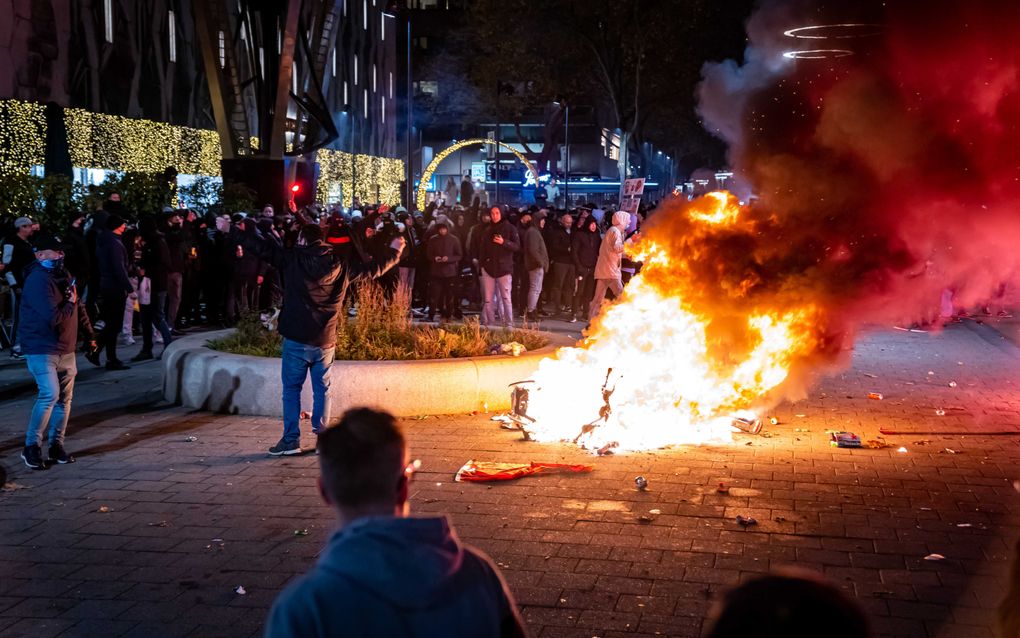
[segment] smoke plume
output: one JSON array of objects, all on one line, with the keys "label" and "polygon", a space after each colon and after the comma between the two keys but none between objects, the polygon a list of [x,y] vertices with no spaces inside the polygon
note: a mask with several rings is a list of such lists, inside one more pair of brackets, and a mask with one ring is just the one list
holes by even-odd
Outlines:
[{"label": "smoke plume", "polygon": [[[711,320],[720,350],[740,348],[739,319],[754,311],[810,306],[818,310],[816,354],[831,359],[865,323],[904,323],[937,318],[941,291],[954,289],[958,308],[992,299],[1003,282],[1014,281],[1020,268],[1020,22],[1020,2],[897,1],[880,4],[764,2],[748,22],[749,45],[742,65],[731,61],[706,66],[699,92],[701,113],[707,127],[728,143],[731,168],[753,186],[757,201],[743,209],[737,222],[722,228],[706,228],[693,220],[689,203],[675,202],[651,218],[645,235],[684,267],[652,270],[647,277],[654,286],[687,290],[686,304]],[[783,35],[799,27],[849,23],[863,26],[796,31],[812,38]],[[822,49],[819,59],[790,59],[784,52]]]}]

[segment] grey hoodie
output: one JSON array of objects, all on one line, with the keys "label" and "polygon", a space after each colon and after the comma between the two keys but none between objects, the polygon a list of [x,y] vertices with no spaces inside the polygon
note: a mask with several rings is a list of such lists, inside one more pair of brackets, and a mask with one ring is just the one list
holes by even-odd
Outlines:
[{"label": "grey hoodie", "polygon": [[293,582],[279,595],[270,612],[265,631],[266,638],[335,637],[445,637],[526,636],[507,585],[485,554],[460,543],[445,517],[429,518],[376,517],[358,520],[333,535],[313,570]]}]

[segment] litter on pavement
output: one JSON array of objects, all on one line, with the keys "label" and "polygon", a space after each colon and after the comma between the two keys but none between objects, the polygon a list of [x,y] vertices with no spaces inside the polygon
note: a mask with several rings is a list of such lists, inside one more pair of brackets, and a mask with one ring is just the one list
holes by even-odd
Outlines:
[{"label": "litter on pavement", "polygon": [[534,462],[528,463],[511,463],[489,462],[469,460],[456,473],[455,480],[459,482],[473,482],[511,480],[538,473],[553,473],[590,472],[595,468],[591,465],[571,464],[541,463]]}]

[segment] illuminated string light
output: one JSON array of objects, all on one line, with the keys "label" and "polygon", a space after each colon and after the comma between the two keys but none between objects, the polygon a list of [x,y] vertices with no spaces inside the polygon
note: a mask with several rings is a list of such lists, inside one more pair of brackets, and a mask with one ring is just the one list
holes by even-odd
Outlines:
[{"label": "illuminated string light", "polygon": [[[321,148],[317,153],[316,159],[319,164],[319,179],[317,193],[317,200],[324,205],[330,203],[331,194],[338,185],[341,195],[341,200],[344,206],[352,206],[354,196],[364,202],[377,200],[382,203],[394,204],[400,201],[400,188],[405,175],[405,168],[403,160],[377,157]],[[357,184],[354,183],[355,171],[357,175]]]},{"label": "illuminated string light", "polygon": [[40,104],[15,100],[0,100],[0,175],[28,174],[34,166],[44,164],[46,125],[44,107]]},{"label": "illuminated string light", "polygon": [[878,36],[883,32],[883,25],[866,23],[837,23],[839,24],[813,25],[795,28],[784,31],[784,36],[802,39],[847,39]]},{"label": "illuminated string light", "polygon": [[[65,108],[64,115],[69,153],[73,166],[122,172],[161,173],[171,165],[181,174],[215,177],[221,176],[220,163],[222,156],[219,137],[215,131],[175,126],[166,123],[95,113],[81,109]],[[358,180],[356,196],[363,201],[400,202],[400,186],[405,174],[403,160],[361,155],[324,149],[317,152],[320,171],[317,192],[317,199],[326,204],[332,187],[339,183],[345,205],[351,204],[354,172],[356,167]],[[45,165],[46,108],[38,103],[9,99],[0,101],[0,175],[28,175],[34,166]],[[259,149],[259,138],[252,137],[249,141],[252,149]]]},{"label": "illuminated string light", "polygon": [[427,186],[434,172],[445,158],[455,151],[467,146],[479,144],[486,145],[495,145],[514,154],[525,166],[533,180],[537,181],[538,173],[525,155],[507,144],[484,138],[464,140],[452,144],[436,155],[423,172],[420,181],[417,193],[417,206],[419,210],[424,210],[426,205],[427,191]]},{"label": "illuminated string light", "polygon": [[788,51],[783,53],[783,58],[794,59],[824,59],[845,57],[853,55],[853,51],[845,49],[814,49],[812,50],[806,50]]}]

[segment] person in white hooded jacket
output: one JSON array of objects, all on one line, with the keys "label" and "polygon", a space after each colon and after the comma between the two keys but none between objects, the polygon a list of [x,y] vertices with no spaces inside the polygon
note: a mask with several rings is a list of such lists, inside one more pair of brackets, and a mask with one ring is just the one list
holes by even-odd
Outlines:
[{"label": "person in white hooded jacket", "polygon": [[589,321],[593,320],[600,312],[607,290],[611,290],[617,299],[623,293],[621,266],[625,243],[625,230],[630,220],[630,214],[626,211],[616,211],[612,217],[612,224],[602,240],[594,273],[596,282],[594,297],[591,303]]}]

